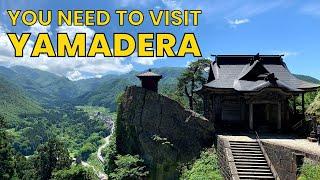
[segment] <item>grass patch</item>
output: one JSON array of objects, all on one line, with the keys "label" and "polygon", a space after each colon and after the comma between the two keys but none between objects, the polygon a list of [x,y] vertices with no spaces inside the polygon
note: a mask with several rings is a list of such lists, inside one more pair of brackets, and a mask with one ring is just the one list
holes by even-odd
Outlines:
[{"label": "grass patch", "polygon": [[198,159],[192,164],[183,168],[182,173],[180,179],[201,180],[223,180],[223,178],[221,175],[219,170],[217,157],[213,147],[202,152],[199,159]]},{"label": "grass patch", "polygon": [[116,117],[116,113],[115,112],[111,112],[108,108],[97,106],[76,106],[76,109],[81,110],[87,113],[90,117],[105,116],[109,116],[113,119],[117,118]]},{"label": "grass patch", "polygon": [[88,157],[87,163],[93,166],[97,171],[104,172],[104,164],[99,161],[97,157],[97,152],[93,153],[92,153],[89,158]]},{"label": "grass patch", "polygon": [[298,179],[299,180],[319,180],[320,178],[320,164],[304,163],[304,164],[301,168],[301,173]]}]

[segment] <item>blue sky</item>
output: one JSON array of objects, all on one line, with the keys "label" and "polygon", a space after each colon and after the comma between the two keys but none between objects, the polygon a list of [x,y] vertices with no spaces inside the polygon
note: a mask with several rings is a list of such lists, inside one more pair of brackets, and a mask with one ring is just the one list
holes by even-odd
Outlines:
[{"label": "blue sky", "polygon": [[[27,0],[1,0],[0,5],[1,14],[0,19],[0,64],[5,66],[22,65],[40,69],[66,76],[70,79],[75,80],[94,76],[99,77],[108,73],[123,73],[133,70],[144,70],[148,68],[168,66],[185,67],[187,63],[195,59],[190,56],[183,58],[138,58],[133,56],[125,58],[107,58],[98,57],[94,59],[65,58],[61,59],[41,57],[37,59],[27,57],[20,59],[13,58],[12,51],[6,42],[4,32],[13,32],[20,33],[28,31],[33,32],[36,36],[36,32],[51,32],[53,39],[56,32],[86,32],[90,34],[102,32],[111,37],[113,33],[127,32],[134,35],[139,32],[166,32],[175,34],[179,40],[184,32],[192,32],[196,34],[203,56],[208,58],[212,54],[257,54],[284,54],[285,61],[292,72],[309,75],[320,79],[320,29],[320,1],[313,1],[283,0],[273,1],[251,0],[205,1],[172,0],[144,1],[125,0],[115,1],[102,1],[96,0],[88,1],[80,0],[74,1],[56,0],[52,1],[46,0],[37,1]],[[203,13],[200,18],[198,27],[153,27],[148,20],[141,27],[126,26],[120,27],[114,22],[105,27],[84,27],[80,28],[70,27],[57,27],[54,23],[49,27],[36,26],[31,28],[21,25],[13,28],[6,13],[7,9],[24,9],[42,10],[103,9],[112,12],[117,9],[138,9],[142,11],[164,9],[201,9]],[[115,16],[111,19],[116,21]],[[29,42],[31,47],[33,42]]]}]

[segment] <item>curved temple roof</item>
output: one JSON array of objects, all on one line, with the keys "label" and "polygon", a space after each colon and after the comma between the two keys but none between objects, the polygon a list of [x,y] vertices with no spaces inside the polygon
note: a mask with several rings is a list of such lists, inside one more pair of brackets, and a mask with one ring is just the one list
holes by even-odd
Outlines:
[{"label": "curved temple roof", "polygon": [[148,71],[137,75],[138,78],[149,77],[163,78],[162,77],[162,75],[157,74],[151,71],[151,69],[148,69]]},{"label": "curved temple roof", "polygon": [[311,91],[315,90],[320,87],[320,85],[307,82],[299,79],[294,76],[288,69],[281,56],[277,55],[258,55],[222,55],[216,56],[216,60],[211,64],[208,81],[208,83],[203,85],[203,88],[222,89],[233,89],[237,91],[249,92],[252,91],[259,91],[263,89],[268,87],[279,88],[285,91],[290,92],[296,92]]}]

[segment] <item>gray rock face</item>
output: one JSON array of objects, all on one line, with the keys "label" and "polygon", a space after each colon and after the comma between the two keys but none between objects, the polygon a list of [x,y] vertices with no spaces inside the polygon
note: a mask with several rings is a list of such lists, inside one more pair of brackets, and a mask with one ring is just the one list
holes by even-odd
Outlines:
[{"label": "gray rock face", "polygon": [[127,89],[123,97],[119,110],[118,119],[116,125],[116,136],[117,148],[120,153],[127,154],[139,154],[145,161],[150,168],[151,172],[151,178],[164,179],[177,179],[177,174],[176,168],[180,163],[187,162],[197,157],[202,149],[213,144],[214,134],[214,127],[212,123],[200,115],[190,110],[186,110],[177,102],[169,98],[139,87],[132,86]]}]

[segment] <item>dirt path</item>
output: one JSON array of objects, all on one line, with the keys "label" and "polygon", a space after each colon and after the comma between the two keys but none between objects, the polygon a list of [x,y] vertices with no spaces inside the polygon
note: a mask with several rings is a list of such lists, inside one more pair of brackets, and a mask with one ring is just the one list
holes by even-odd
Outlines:
[{"label": "dirt path", "polygon": [[109,146],[110,140],[111,135],[108,136],[104,138],[104,144],[99,147],[97,153],[97,158],[98,158],[100,162],[104,163],[105,161],[102,155],[102,151],[108,144]]},{"label": "dirt path", "polygon": [[112,136],[114,129],[114,125],[112,125],[111,131],[110,135],[104,138],[105,143],[99,147],[97,153],[97,157],[100,162],[104,163],[105,161],[102,155],[102,150],[109,145],[111,136]]},{"label": "dirt path", "polygon": [[[112,126],[110,135],[109,135],[103,139],[104,141],[104,143],[98,148],[97,153],[97,158],[103,165],[105,161],[105,160],[102,155],[102,150],[108,146],[110,142],[110,139],[113,133],[114,129],[114,125],[112,122]],[[86,162],[82,161],[81,164],[86,167],[90,167],[93,168],[93,169],[95,173],[99,178],[101,180],[106,180],[108,179],[108,175],[105,172],[94,169],[96,168],[90,164]]]},{"label": "dirt path", "polygon": [[93,169],[96,175],[97,175],[100,180],[107,180],[108,178],[107,174],[103,173],[105,172],[97,171],[95,168],[95,167],[86,162],[82,161],[81,164],[86,167],[89,167]]}]

